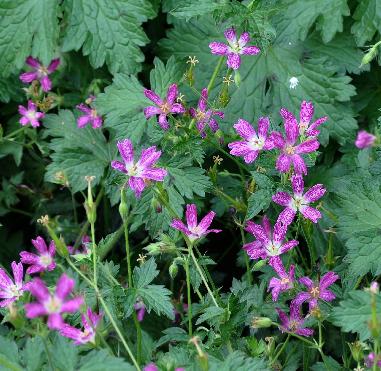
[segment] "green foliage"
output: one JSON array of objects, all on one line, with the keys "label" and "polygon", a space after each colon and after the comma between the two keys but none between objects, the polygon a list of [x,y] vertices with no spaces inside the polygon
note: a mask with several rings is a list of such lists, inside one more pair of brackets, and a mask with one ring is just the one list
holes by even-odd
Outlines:
[{"label": "green foliage", "polygon": [[359,3],[353,15],[355,22],[353,25],[351,30],[355,37],[358,45],[364,45],[366,41],[370,41],[374,36],[376,32],[381,33],[381,3],[377,0],[363,0],[358,2]]},{"label": "green foliage", "polygon": [[257,358],[252,358],[246,357],[244,353],[239,351],[235,351],[227,356],[226,358],[221,361],[217,360],[212,360],[210,370],[213,371],[228,371],[232,370],[243,371],[251,370],[266,371],[271,369],[266,366],[265,361],[261,359]]},{"label": "green foliage", "polygon": [[[356,290],[349,293],[347,298],[340,302],[340,306],[333,309],[330,319],[335,325],[341,327],[344,332],[349,332],[358,333],[362,342],[370,337],[370,333],[368,323],[371,318],[371,296],[369,292]],[[381,297],[378,293],[376,300],[377,316],[381,316]]]}]

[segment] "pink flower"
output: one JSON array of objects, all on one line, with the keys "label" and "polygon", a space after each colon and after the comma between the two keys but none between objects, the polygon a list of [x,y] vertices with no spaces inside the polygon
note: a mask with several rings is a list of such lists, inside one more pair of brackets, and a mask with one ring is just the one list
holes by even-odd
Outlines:
[{"label": "pink flower", "polygon": [[84,115],[80,116],[77,120],[77,124],[79,128],[84,128],[82,127],[86,126],[89,122],[93,128],[98,128],[102,126],[103,121],[101,116],[97,113],[96,109],[92,107],[92,103],[95,99],[95,96],[91,96],[86,100],[86,104],[80,103],[82,104],[77,105],[76,108],[84,113]]},{"label": "pink flower", "polygon": [[381,355],[379,354],[376,355],[374,352],[371,352],[370,354],[365,357],[365,366],[368,368],[373,368],[375,361],[377,365],[379,367],[381,367]]},{"label": "pink flower", "polygon": [[285,237],[287,232],[287,225],[283,223],[281,217],[279,217],[272,232],[269,219],[264,215],[262,222],[262,226],[251,221],[248,221],[245,230],[255,236],[256,241],[244,245],[243,247],[251,259],[263,259],[270,258],[270,264],[274,264],[274,259],[278,259],[279,256],[298,245],[298,241],[293,240],[283,243]]},{"label": "pink flower", "polygon": [[137,320],[140,322],[142,322],[144,318],[146,310],[146,308],[143,301],[142,300],[139,300],[134,304],[134,308],[136,312],[137,316]]},{"label": "pink flower", "polygon": [[274,270],[280,278],[272,277],[269,283],[268,290],[272,292],[272,299],[275,303],[277,301],[280,293],[291,289],[294,287],[295,275],[295,266],[293,265],[290,266],[289,273],[286,272],[281,260],[274,258],[268,263]]},{"label": "pink flower", "polygon": [[256,46],[245,46],[250,40],[249,33],[245,32],[241,34],[238,40],[234,28],[228,28],[224,33],[224,35],[229,45],[219,42],[213,42],[209,44],[212,54],[219,55],[223,55],[227,56],[227,64],[229,68],[236,70],[240,67],[241,61],[240,55],[257,55],[261,50]]},{"label": "pink flower", "polygon": [[38,302],[36,302],[25,304],[26,314],[27,318],[34,318],[47,315],[48,316],[48,320],[47,324],[50,329],[61,329],[64,324],[62,317],[62,313],[73,313],[77,311],[83,303],[83,297],[78,297],[65,301],[65,299],[72,291],[76,282],[65,274],[62,274],[57,283],[55,294],[51,294],[42,279],[36,278],[28,285],[28,289],[34,297],[36,297]]},{"label": "pink flower", "polygon": [[56,265],[54,260],[55,252],[55,244],[53,240],[49,243],[49,250],[46,244],[42,237],[38,236],[35,240],[32,240],[32,243],[39,253],[38,255],[24,251],[20,252],[21,262],[30,266],[25,273],[30,274],[46,271],[51,271],[55,269]]},{"label": "pink flower", "polygon": [[195,204],[187,204],[186,207],[186,216],[187,226],[179,219],[174,219],[170,226],[184,233],[188,237],[190,241],[194,241],[203,237],[212,232],[217,233],[221,232],[221,230],[215,229],[208,229],[212,222],[216,212],[210,211],[197,225],[197,209]]},{"label": "pink flower", "polygon": [[201,97],[198,103],[198,109],[190,108],[189,112],[191,116],[196,119],[197,124],[196,125],[198,130],[203,138],[206,137],[205,126],[208,125],[212,131],[212,132],[216,132],[219,128],[217,121],[212,116],[216,115],[223,119],[224,117],[224,113],[220,111],[214,111],[210,109],[207,109],[208,89],[204,88],[201,93]]},{"label": "pink flower", "polygon": [[89,343],[95,343],[96,330],[99,323],[103,316],[103,313],[97,314],[92,312],[91,308],[87,308],[87,315],[81,314],[82,323],[84,328],[84,331],[78,329],[67,324],[64,324],[60,330],[60,334],[65,337],[75,340],[75,344],[78,345]]},{"label": "pink flower", "polygon": [[17,264],[14,260],[11,265],[14,279],[14,282],[8,275],[4,269],[0,268],[0,307],[5,307],[14,302],[18,300],[19,298],[27,288],[28,284],[25,285],[23,282],[23,266],[21,262]]},{"label": "pink flower", "polygon": [[60,59],[53,59],[47,68],[41,64],[39,60],[29,56],[26,60],[26,64],[28,64],[33,70],[29,72],[22,73],[20,76],[20,80],[24,83],[30,83],[35,80],[38,80],[40,83],[43,91],[47,92],[51,90],[52,85],[48,75],[55,71],[58,67],[60,63]]},{"label": "pink flower", "polygon": [[234,126],[234,127],[237,132],[245,141],[238,141],[227,144],[230,149],[231,149],[230,154],[237,156],[243,156],[245,163],[251,163],[255,161],[257,157],[261,150],[269,150],[274,148],[273,142],[268,138],[268,132],[270,123],[268,117],[261,117],[258,121],[258,135],[255,130],[246,120],[240,119],[238,121]]},{"label": "pink flower", "polygon": [[278,315],[281,321],[281,325],[280,328],[282,332],[289,332],[294,333],[301,336],[312,336],[314,331],[311,329],[303,327],[305,319],[301,316],[300,311],[300,307],[292,302],[290,306],[290,315],[289,317],[281,310],[277,308]]},{"label": "pink flower", "polygon": [[73,255],[81,254],[88,255],[90,252],[91,251],[90,246],[91,240],[89,236],[85,235],[82,238],[82,243],[80,247],[78,247],[75,251],[74,246],[67,246],[67,248],[70,254]]},{"label": "pink flower", "polygon": [[321,183],[313,186],[303,195],[304,187],[304,182],[301,175],[293,175],[291,179],[294,195],[292,196],[285,192],[279,192],[272,196],[273,201],[278,204],[285,207],[285,208],[279,216],[282,217],[286,224],[290,224],[293,220],[298,210],[306,219],[308,219],[315,223],[322,217],[320,211],[308,205],[318,200],[325,194],[326,190]]},{"label": "pink flower", "polygon": [[[143,370],[144,371],[159,371],[159,369],[156,365],[155,363],[151,363],[147,365],[146,365]],[[181,368],[176,367],[174,371],[185,371],[185,368],[179,367]]]},{"label": "pink flower", "polygon": [[167,116],[172,113],[176,114],[185,112],[184,107],[179,103],[175,103],[178,92],[176,83],[169,86],[166,99],[162,100],[154,91],[146,89],[144,91],[145,96],[157,105],[155,106],[149,106],[144,109],[144,114],[147,120],[154,115],[159,115],[158,121],[160,126],[165,130],[169,130],[169,126]]},{"label": "pink flower", "polygon": [[132,142],[128,139],[117,142],[118,150],[124,162],[116,161],[112,161],[111,166],[115,169],[128,175],[129,177],[128,183],[130,188],[134,191],[137,198],[139,198],[146,186],[146,182],[149,180],[159,181],[163,181],[167,173],[166,169],[153,167],[160,157],[161,155],[161,151],[156,151],[156,147],[154,146],[144,149],[141,153],[140,159],[135,164],[134,159],[134,154]]},{"label": "pink flower", "polygon": [[281,172],[289,172],[292,163],[295,173],[302,174],[307,174],[307,167],[301,155],[302,154],[310,153],[316,151],[319,147],[319,143],[316,138],[311,138],[297,145],[296,144],[299,134],[299,128],[298,123],[294,116],[282,108],[281,115],[285,118],[284,125],[286,136],[285,139],[282,134],[278,132],[274,132],[269,136],[275,147],[279,148],[281,151],[276,163],[276,169]]},{"label": "pink flower", "polygon": [[320,282],[315,283],[308,277],[303,277],[299,279],[300,283],[307,287],[308,291],[298,293],[293,301],[299,305],[306,301],[309,303],[309,309],[310,311],[316,307],[317,307],[319,299],[328,302],[333,301],[336,297],[333,292],[327,289],[327,288],[340,278],[338,275],[333,272],[328,272],[321,278]]},{"label": "pink flower", "polygon": [[24,126],[30,123],[32,127],[37,127],[41,126],[39,120],[43,118],[44,118],[45,114],[42,112],[38,112],[35,103],[32,102],[34,101],[29,100],[28,103],[28,108],[25,107],[21,105],[19,105],[18,110],[19,114],[22,115],[22,116],[19,121],[20,124]]},{"label": "pink flower", "polygon": [[326,116],[320,118],[310,124],[312,118],[314,114],[314,107],[312,102],[302,101],[300,108],[300,120],[298,124],[297,120],[293,114],[283,107],[280,111],[280,114],[285,121],[285,127],[287,122],[294,122],[286,125],[298,125],[300,135],[305,135],[308,137],[317,137],[320,133],[320,131],[316,129],[322,124],[327,121],[328,117]]},{"label": "pink flower", "polygon": [[357,137],[355,142],[355,146],[360,149],[368,148],[372,146],[377,138],[377,137],[369,133],[364,130],[362,130],[358,132]]}]

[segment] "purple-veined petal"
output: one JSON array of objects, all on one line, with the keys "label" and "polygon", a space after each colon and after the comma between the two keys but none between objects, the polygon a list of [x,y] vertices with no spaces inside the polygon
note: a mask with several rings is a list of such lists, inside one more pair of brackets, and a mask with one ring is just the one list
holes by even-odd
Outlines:
[{"label": "purple-veined petal", "polygon": [[125,164],[124,164],[119,161],[114,160],[114,161],[111,162],[111,166],[116,170],[117,170],[126,174],[127,172],[126,167],[125,169]]},{"label": "purple-veined petal", "polygon": [[186,219],[188,226],[189,229],[195,228],[197,225],[197,209],[195,204],[188,204],[186,207]]},{"label": "purple-veined petal", "polygon": [[60,59],[58,57],[57,59],[53,59],[49,65],[47,69],[49,73],[51,73],[55,71],[58,67],[60,63]]},{"label": "purple-veined petal", "polygon": [[167,91],[167,95],[166,99],[169,104],[172,105],[174,102],[177,96],[178,91],[177,86],[177,84],[171,84],[168,89]]},{"label": "purple-veined petal", "polygon": [[45,271],[45,267],[37,263],[32,265],[27,268],[26,273],[30,275],[36,273],[42,272]]},{"label": "purple-veined petal", "polygon": [[290,319],[295,320],[300,322],[302,319],[300,311],[300,304],[294,300],[293,299],[290,305]]},{"label": "purple-veined petal", "polygon": [[217,132],[217,131],[219,128],[219,126],[216,120],[212,118],[211,118],[208,123],[209,126],[213,133]]},{"label": "purple-veined petal", "polygon": [[56,249],[54,240],[52,240],[49,245],[48,251],[49,253],[49,255],[54,256],[55,254]]},{"label": "purple-veined petal", "polygon": [[291,158],[294,166],[294,170],[296,174],[302,174],[306,175],[307,173],[307,168],[305,163],[303,159],[300,155],[296,154],[294,154]]},{"label": "purple-veined petal", "polygon": [[236,70],[240,67],[241,62],[241,58],[239,54],[233,53],[229,53],[227,59],[227,63],[228,67],[233,69]]},{"label": "purple-veined petal", "polygon": [[272,232],[271,225],[269,218],[265,215],[264,215],[262,219],[262,226],[269,240],[270,239],[271,239]]},{"label": "purple-veined petal", "polygon": [[319,142],[315,139],[310,139],[302,143],[295,147],[295,152],[299,154],[304,153],[310,153],[316,151],[319,147],[320,146]]},{"label": "purple-veined petal", "polygon": [[30,119],[30,123],[32,127],[39,127],[40,125],[39,121],[38,121],[35,119]]},{"label": "purple-veined petal", "polygon": [[276,278],[271,278],[270,283],[269,281],[268,291],[272,290],[271,291],[272,297],[273,302],[276,302],[278,299],[281,289],[280,285],[280,280]]},{"label": "purple-veined petal", "polygon": [[273,203],[274,202],[279,205],[287,207],[291,203],[292,199],[292,197],[286,192],[279,192],[272,196]]},{"label": "purple-veined petal", "polygon": [[247,46],[242,49],[241,53],[245,55],[256,55],[260,53],[260,48],[259,48],[256,46]]},{"label": "purple-veined petal", "polygon": [[158,119],[159,124],[163,130],[168,130],[169,128],[168,120],[167,119],[167,115],[163,113],[159,115],[159,121]]},{"label": "purple-veined petal", "polygon": [[325,116],[318,119],[310,125],[310,127],[306,130],[306,134],[309,136],[317,136],[320,132],[320,131],[316,129],[316,128],[322,124],[327,121],[328,117],[326,116]]},{"label": "purple-veined petal", "polygon": [[283,153],[278,156],[276,163],[276,169],[281,172],[285,173],[289,171],[290,169],[291,163],[291,157]]},{"label": "purple-veined petal", "polygon": [[309,289],[312,289],[313,288],[315,284],[313,280],[312,280],[308,277],[302,277],[299,280],[298,279],[299,283],[305,286]]},{"label": "purple-veined petal", "polygon": [[13,285],[13,283],[9,276],[8,275],[5,271],[4,269],[0,268],[0,288],[2,288],[7,289],[8,287]]},{"label": "purple-veined petal", "polygon": [[198,226],[198,229],[200,233],[201,234],[205,233],[211,224],[214,218],[215,214],[215,212],[211,211],[205,215],[201,220]]},{"label": "purple-veined petal", "polygon": [[142,150],[140,158],[137,165],[142,168],[146,168],[151,166],[157,162],[161,155],[161,151],[156,151],[156,146],[152,146],[143,150]]},{"label": "purple-veined petal", "polygon": [[55,269],[56,265],[57,264],[53,261],[52,263],[48,265],[46,269],[48,270],[46,271],[51,271]]},{"label": "purple-veined petal", "polygon": [[91,115],[91,108],[90,108],[86,105],[82,103],[78,105],[77,104],[76,108],[87,115]]},{"label": "purple-veined petal", "polygon": [[48,249],[44,240],[42,237],[38,236],[36,239],[31,241],[35,248],[42,254],[47,253],[48,251]]},{"label": "purple-veined petal", "polygon": [[84,301],[83,297],[79,296],[67,301],[63,303],[61,308],[61,312],[66,312],[73,313],[77,311],[84,302]]},{"label": "purple-veined petal", "polygon": [[278,219],[279,222],[280,220],[283,224],[287,225],[291,224],[295,217],[296,213],[296,211],[289,207],[287,207],[279,214]]},{"label": "purple-veined petal", "polygon": [[291,181],[293,190],[296,195],[300,195],[303,193],[304,187],[304,183],[303,178],[300,174],[296,174],[291,177]]},{"label": "purple-veined petal", "polygon": [[255,161],[258,156],[259,152],[260,151],[256,151],[252,150],[243,156],[244,158],[245,163],[251,163]]},{"label": "purple-veined petal", "polygon": [[315,308],[318,306],[318,299],[316,298],[312,298],[314,297],[310,298],[309,303],[308,301],[309,305],[309,310],[310,312]]},{"label": "purple-veined petal", "polygon": [[308,124],[309,124],[313,116],[314,112],[314,107],[312,102],[304,101],[302,101],[300,109],[300,119],[301,123]]},{"label": "purple-veined petal", "polygon": [[57,283],[55,292],[57,297],[61,299],[62,300],[70,293],[71,293],[74,287],[75,283],[74,279],[69,278],[65,273],[60,276],[60,277]]},{"label": "purple-veined petal", "polygon": [[287,225],[283,224],[285,223],[279,222],[277,221],[274,226],[273,233],[273,241],[276,242],[281,243],[284,239],[287,232]]},{"label": "purple-veined petal", "polygon": [[14,260],[11,265],[12,270],[14,278],[15,284],[18,286],[22,286],[23,278],[23,266],[21,262],[20,263],[16,263]]},{"label": "purple-veined petal", "polygon": [[6,307],[10,305],[12,303],[16,301],[16,297],[12,297],[14,298],[10,298],[3,300],[0,301],[0,307]]},{"label": "purple-veined petal", "polygon": [[258,136],[262,138],[262,139],[266,139],[267,137],[268,131],[270,126],[270,122],[268,117],[260,117],[258,121]]},{"label": "purple-veined petal", "polygon": [[339,275],[331,271],[332,272],[328,272],[321,278],[319,286],[321,290],[323,290],[327,288],[327,287],[331,285],[339,279],[340,279]]},{"label": "purple-veined petal", "polygon": [[242,33],[238,41],[238,45],[242,48],[243,47],[250,41],[250,37],[248,32],[243,32],[245,33]]},{"label": "purple-veined petal", "polygon": [[294,144],[298,138],[299,132],[298,122],[293,114],[286,109],[281,107],[280,114],[284,120],[284,126],[286,134],[287,140],[290,144]]},{"label": "purple-veined petal", "polygon": [[23,107],[25,106],[20,105],[19,104],[18,109],[19,114],[25,116],[28,112],[27,108]]},{"label": "purple-veined petal", "polygon": [[31,71],[29,72],[22,73],[19,77],[20,79],[23,83],[30,83],[35,80],[37,80],[38,76],[37,72]]},{"label": "purple-veined petal", "polygon": [[82,128],[84,127],[90,122],[91,118],[90,116],[86,115],[85,116],[81,116],[77,118],[77,124],[78,128]]},{"label": "purple-veined petal", "polygon": [[40,80],[41,86],[43,91],[46,92],[50,91],[52,87],[52,84],[50,78],[47,76],[43,76]]},{"label": "purple-veined petal", "polygon": [[142,193],[145,188],[145,183],[143,179],[138,177],[132,176],[129,179],[128,183],[130,187],[134,192],[136,197],[139,199]]},{"label": "purple-veined petal", "polygon": [[153,106],[149,106],[143,109],[145,110],[143,111],[146,118],[147,119],[148,119],[154,115],[160,114],[162,112],[160,108],[158,107]]},{"label": "purple-veined petal", "polygon": [[295,333],[301,336],[303,336],[308,337],[313,335],[314,331],[313,329],[305,328],[300,328],[296,330]]},{"label": "purple-veined petal", "polygon": [[310,202],[314,202],[318,200],[325,194],[326,190],[323,186],[322,184],[317,184],[313,186],[303,195],[304,200],[310,203]]},{"label": "purple-veined petal", "polygon": [[308,206],[303,205],[303,206],[300,207],[300,211],[304,217],[310,220],[314,223],[318,223],[317,222],[322,216],[320,212],[320,211],[315,208]]},{"label": "purple-veined petal", "polygon": [[95,129],[100,128],[102,126],[103,122],[103,120],[101,116],[97,116],[92,119],[92,127]]},{"label": "purple-veined petal", "polygon": [[227,41],[231,44],[233,44],[237,42],[236,32],[235,32],[234,28],[229,28],[224,31],[224,35]]},{"label": "purple-veined petal", "polygon": [[33,56],[28,56],[25,62],[25,63],[31,67],[32,67],[36,69],[38,69],[41,65],[41,64],[38,59],[31,57]]},{"label": "purple-veined petal", "polygon": [[60,330],[61,337],[62,336],[75,340],[80,341],[82,338],[83,332],[80,330],[76,328],[66,324],[65,325],[64,324]]},{"label": "purple-veined petal", "polygon": [[233,125],[233,126],[238,134],[244,139],[248,141],[254,136],[256,136],[256,133],[254,129],[246,120],[240,119],[239,119],[236,124]]},{"label": "purple-veined petal", "polygon": [[226,44],[219,42],[213,42],[209,44],[209,48],[211,49],[211,53],[217,55],[227,55],[228,51],[228,47]]},{"label": "purple-veined petal", "polygon": [[299,242],[295,240],[290,240],[282,245],[279,250],[279,253],[282,254],[288,251],[293,248],[299,244]]},{"label": "purple-veined petal", "polygon": [[40,258],[39,257],[38,255],[26,251],[22,251],[21,253],[20,251],[21,262],[24,264],[34,264],[38,263]]},{"label": "purple-veined petal", "polygon": [[230,154],[237,156],[242,156],[252,151],[250,147],[248,146],[247,142],[240,141],[236,141],[236,142],[229,143],[228,146],[230,150]]},{"label": "purple-veined petal", "polygon": [[334,293],[329,290],[324,290],[320,292],[319,298],[323,300],[328,302],[333,301],[336,297]]},{"label": "purple-veined petal", "polygon": [[180,219],[174,219],[171,224],[171,227],[176,229],[180,231],[189,236],[192,233],[189,230]]},{"label": "purple-veined petal", "polygon": [[279,149],[283,149],[284,148],[286,144],[284,139],[281,133],[277,132],[272,132],[269,137],[268,140],[272,142],[275,147]]},{"label": "purple-veined petal", "polygon": [[28,103],[28,110],[31,111],[36,111],[37,106],[36,105],[32,100],[29,100]]},{"label": "purple-veined petal", "polygon": [[287,276],[285,269],[281,260],[278,256],[274,257],[269,262],[269,264],[278,275],[279,277],[283,278]]},{"label": "purple-veined petal", "polygon": [[287,316],[283,311],[278,308],[276,308],[276,310],[281,321],[281,325],[286,328],[288,328],[289,324],[289,320]]},{"label": "purple-veined petal", "polygon": [[45,308],[42,304],[38,303],[27,303],[26,305],[25,303],[26,317],[29,318],[35,318],[39,316],[42,316],[47,314],[47,312]]},{"label": "purple-veined petal", "polygon": [[134,158],[134,154],[133,145],[130,139],[125,139],[117,142],[117,146],[120,154],[123,160],[126,164],[130,164],[133,162]]},{"label": "purple-veined petal", "polygon": [[48,328],[54,330],[59,330],[63,327],[64,323],[64,322],[60,314],[58,313],[51,313],[53,314],[49,314],[47,324]]},{"label": "purple-veined petal", "polygon": [[153,91],[151,90],[145,89],[144,91],[144,95],[150,100],[156,104],[156,105],[160,106],[164,103],[163,102],[159,96]]},{"label": "purple-veined petal", "polygon": [[45,113],[41,112],[37,112],[36,111],[35,116],[37,120],[41,119],[45,117]]},{"label": "purple-veined petal", "polygon": [[151,168],[144,170],[142,173],[142,177],[146,178],[147,179],[158,181],[163,181],[165,177],[167,174],[167,170],[166,170],[162,168]]},{"label": "purple-veined petal", "polygon": [[254,260],[259,259],[266,259],[267,255],[266,250],[262,247],[262,243],[258,240],[253,242],[245,244],[243,247],[249,257]]},{"label": "purple-veined petal", "polygon": [[245,230],[250,233],[254,235],[256,238],[257,239],[262,242],[263,245],[267,245],[265,244],[269,243],[269,239],[265,230],[261,225],[253,223],[254,222],[248,221],[250,222],[247,222]]},{"label": "purple-veined petal", "polygon": [[201,92],[201,96],[198,103],[198,109],[203,112],[205,112],[207,107],[208,94],[208,90],[207,88],[203,88]]},{"label": "purple-veined petal", "polygon": [[186,110],[185,109],[181,103],[173,103],[171,109],[171,113],[179,114],[180,113],[184,113]]}]

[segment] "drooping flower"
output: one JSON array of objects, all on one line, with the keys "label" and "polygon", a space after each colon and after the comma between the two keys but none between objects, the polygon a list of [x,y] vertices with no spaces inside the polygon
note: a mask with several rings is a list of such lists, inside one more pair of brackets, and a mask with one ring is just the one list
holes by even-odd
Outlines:
[{"label": "drooping flower", "polygon": [[294,287],[295,275],[295,266],[293,265],[290,266],[289,273],[287,273],[282,263],[281,259],[277,259],[273,258],[269,263],[269,264],[274,270],[280,278],[272,277],[269,283],[268,290],[269,291],[271,290],[272,295],[272,299],[274,302],[277,301],[280,293],[291,289]]},{"label": "drooping flower", "polygon": [[179,219],[174,219],[170,226],[184,233],[189,239],[189,240],[194,241],[203,237],[212,232],[217,233],[221,232],[221,230],[215,229],[208,229],[212,222],[216,212],[211,211],[206,215],[205,215],[198,225],[197,222],[197,209],[195,204],[188,204],[186,207],[186,216],[187,226]]},{"label": "drooping flower", "polygon": [[268,138],[268,132],[270,123],[268,117],[261,117],[258,121],[258,133],[256,133],[255,129],[246,121],[242,119],[238,120],[234,127],[236,131],[245,141],[238,141],[227,144],[230,149],[230,154],[237,156],[243,156],[245,163],[251,163],[255,161],[257,157],[261,150],[269,150],[274,148],[273,142]]},{"label": "drooping flower", "polygon": [[289,87],[290,89],[294,89],[298,86],[299,82],[299,81],[297,77],[291,77],[289,80]]},{"label": "drooping flower", "polygon": [[73,255],[81,254],[88,255],[90,252],[91,251],[90,246],[91,240],[89,236],[85,235],[82,238],[81,245],[76,249],[75,250],[74,246],[67,246],[67,248],[70,254]]},{"label": "drooping flower", "polygon": [[146,89],[144,91],[145,96],[157,105],[155,106],[149,106],[144,109],[144,114],[147,120],[154,115],[159,115],[158,124],[165,130],[169,130],[169,125],[167,117],[170,113],[177,114],[185,112],[185,108],[179,103],[175,103],[178,92],[177,85],[173,84],[169,86],[167,91],[167,95],[166,99],[161,99],[154,91]]},{"label": "drooping flower", "polygon": [[314,106],[312,102],[307,101],[303,100],[300,107],[300,119],[299,124],[293,114],[286,109],[281,107],[280,114],[285,121],[285,127],[288,120],[291,123],[288,125],[294,125],[295,122],[299,129],[299,134],[304,135],[308,137],[317,137],[320,133],[320,131],[316,129],[322,124],[327,121],[328,117],[326,116],[318,118],[317,120],[311,123],[312,118],[314,114]]},{"label": "drooping flower", "polygon": [[240,67],[241,61],[240,55],[257,55],[261,50],[256,46],[246,46],[250,39],[249,33],[245,32],[241,34],[241,35],[238,39],[234,28],[228,28],[224,33],[224,35],[229,45],[219,42],[213,42],[209,44],[212,54],[219,55],[223,55],[227,56],[227,64],[229,68],[236,70]]},{"label": "drooping flower", "polygon": [[74,344],[79,345],[89,343],[95,343],[96,330],[99,323],[103,315],[102,313],[98,314],[92,312],[91,308],[87,308],[87,315],[83,314],[81,315],[82,323],[84,330],[81,330],[75,327],[66,324],[61,328],[60,333],[63,336],[75,340]]},{"label": "drooping flower", "polygon": [[365,366],[368,368],[373,368],[375,361],[377,365],[379,367],[381,367],[381,354],[377,354],[377,356],[374,352],[370,352],[365,358]]},{"label": "drooping flower", "polygon": [[134,309],[135,309],[137,315],[137,319],[139,322],[143,321],[145,315],[146,309],[146,308],[143,301],[142,300],[138,300],[134,305]]},{"label": "drooping flower", "polygon": [[18,299],[23,293],[27,289],[27,285],[23,284],[23,266],[21,262],[17,264],[14,260],[11,265],[14,281],[8,276],[4,269],[0,268],[0,307],[5,307],[14,302],[18,300]]},{"label": "drooping flower", "polygon": [[22,116],[19,121],[20,124],[24,126],[28,124],[29,124],[33,127],[40,127],[40,122],[38,121],[46,116],[43,112],[39,112],[38,113],[36,104],[32,102],[34,101],[29,100],[28,102],[28,106],[27,108],[21,105],[19,105],[18,110],[19,114],[22,115]]},{"label": "drooping flower", "polygon": [[117,143],[118,150],[124,162],[116,161],[112,161],[111,166],[115,169],[128,175],[129,177],[128,183],[130,188],[134,191],[137,198],[139,198],[146,186],[146,182],[150,180],[159,181],[163,181],[167,173],[166,169],[153,167],[159,159],[161,155],[161,151],[156,151],[156,147],[154,146],[144,149],[141,153],[140,159],[135,164],[134,159],[134,155],[133,144],[128,138]]},{"label": "drooping flower", "polygon": [[97,128],[101,127],[103,122],[102,117],[98,114],[96,109],[92,106],[92,102],[95,100],[95,96],[91,96],[86,100],[86,104],[82,103],[76,106],[77,109],[84,113],[84,115],[80,116],[77,120],[77,124],[79,128],[83,128],[85,126],[90,123],[93,128]]},{"label": "drooping flower", "polygon": [[83,303],[83,299],[81,296],[72,298],[74,299],[65,300],[67,296],[71,293],[76,282],[65,274],[62,274],[57,283],[55,293],[51,294],[42,279],[36,278],[28,285],[28,289],[37,300],[36,302],[25,304],[26,314],[27,318],[34,318],[47,315],[48,316],[48,320],[47,324],[50,329],[61,329],[64,324],[62,316],[63,313],[73,313],[77,311]]},{"label": "drooping flower", "polygon": [[326,190],[321,183],[313,186],[303,195],[304,187],[304,182],[301,175],[296,174],[292,176],[291,181],[294,195],[292,196],[286,192],[279,192],[272,196],[273,201],[278,204],[285,207],[285,208],[280,215],[282,217],[286,224],[290,224],[298,211],[307,219],[308,219],[315,223],[322,217],[320,211],[308,205],[318,200],[325,194]]},{"label": "drooping flower", "polygon": [[334,300],[336,297],[333,292],[327,289],[331,285],[335,282],[340,278],[338,275],[333,272],[328,272],[321,278],[320,282],[316,282],[312,281],[309,277],[303,277],[299,279],[299,283],[300,283],[307,287],[308,291],[298,293],[293,301],[299,305],[307,301],[309,304],[309,309],[310,311],[315,308],[318,304],[318,300],[321,300],[329,302]]},{"label": "drooping flower", "polygon": [[32,243],[37,250],[39,255],[25,251],[20,252],[21,261],[22,263],[30,265],[26,271],[27,274],[31,274],[46,271],[51,271],[55,269],[56,265],[54,260],[55,252],[55,244],[53,240],[50,243],[48,248],[43,238],[39,236],[34,240],[32,240]]},{"label": "drooping flower", "polygon": [[311,329],[303,327],[305,319],[301,315],[299,306],[292,302],[290,306],[290,313],[289,317],[281,310],[277,308],[278,315],[281,321],[280,331],[285,332],[289,332],[294,333],[301,336],[312,336],[314,331]]},{"label": "drooping flower", "polygon": [[20,80],[24,83],[30,83],[35,80],[38,80],[40,83],[43,91],[47,92],[51,90],[52,85],[51,81],[48,76],[55,71],[58,67],[60,63],[60,58],[53,59],[47,67],[41,64],[39,60],[29,56],[26,60],[26,64],[32,67],[32,71],[27,72],[20,74]]},{"label": "drooping flower", "polygon": [[362,149],[372,147],[377,138],[377,137],[369,133],[364,130],[360,130],[357,135],[356,141],[355,142],[355,146],[360,149]]},{"label": "drooping flower", "polygon": [[199,100],[197,109],[193,108],[194,107],[190,108],[189,112],[192,117],[196,119],[196,126],[198,130],[203,138],[206,136],[205,130],[205,126],[208,125],[212,131],[212,132],[216,132],[219,128],[217,121],[212,116],[216,115],[223,119],[224,117],[224,113],[220,111],[214,111],[210,109],[207,109],[208,89],[204,88],[201,93],[201,97]]},{"label": "drooping flower", "polygon": [[[301,155],[302,154],[310,153],[316,151],[319,147],[319,142],[314,138],[310,138],[300,144],[296,144],[299,136],[299,128],[297,120],[292,116],[287,115],[284,122],[284,126],[286,135],[285,139],[282,134],[278,132],[273,132],[270,136],[270,140],[273,142],[274,146],[281,150],[281,153],[278,158],[276,164],[276,169],[281,172],[289,172],[292,163],[295,173],[302,174],[307,174],[307,167]],[[283,108],[280,113],[285,117],[283,112]]]},{"label": "drooping flower", "polygon": [[256,241],[245,244],[243,247],[251,259],[263,259],[270,258],[270,263],[274,264],[274,258],[277,260],[279,256],[298,245],[298,241],[293,240],[283,243],[285,237],[287,232],[287,226],[280,216],[275,224],[272,232],[269,219],[264,215],[262,222],[262,226],[251,221],[248,221],[245,230],[255,236]]}]

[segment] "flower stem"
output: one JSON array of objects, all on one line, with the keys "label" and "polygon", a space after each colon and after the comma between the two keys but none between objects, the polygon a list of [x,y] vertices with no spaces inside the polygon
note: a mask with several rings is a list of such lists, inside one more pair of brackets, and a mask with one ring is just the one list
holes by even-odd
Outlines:
[{"label": "flower stem", "polygon": [[124,229],[125,245],[126,256],[127,264],[128,286],[129,288],[133,288],[132,274],[131,263],[130,254],[129,237],[128,226],[128,222],[127,220],[123,220]]},{"label": "flower stem", "polygon": [[94,279],[93,277],[94,283],[94,285],[97,286],[97,257],[95,239],[95,229],[94,222],[92,222],[91,225],[92,246],[93,263]]},{"label": "flower stem", "polygon": [[225,58],[224,56],[221,56],[219,59],[217,64],[214,70],[211,78],[209,83],[207,87],[208,93],[209,93],[214,86],[216,78],[220,70],[222,65]]},{"label": "flower stem", "polygon": [[288,334],[286,339],[278,353],[277,353],[271,362],[271,364],[275,363],[275,362],[279,357],[285,348],[285,347],[287,344],[289,340],[290,336],[290,334]]},{"label": "flower stem", "polygon": [[191,292],[190,274],[189,265],[189,255],[185,260],[185,271],[186,275],[187,291],[188,311],[188,331],[189,337],[192,337],[193,333],[192,326],[192,311]]},{"label": "flower stem", "polygon": [[[246,270],[247,280],[250,287],[252,284],[252,277],[250,269],[250,263],[249,258],[246,252],[244,252],[245,263],[246,267]],[[246,243],[244,231],[241,225],[239,227],[241,235],[242,243],[244,246]]]}]

